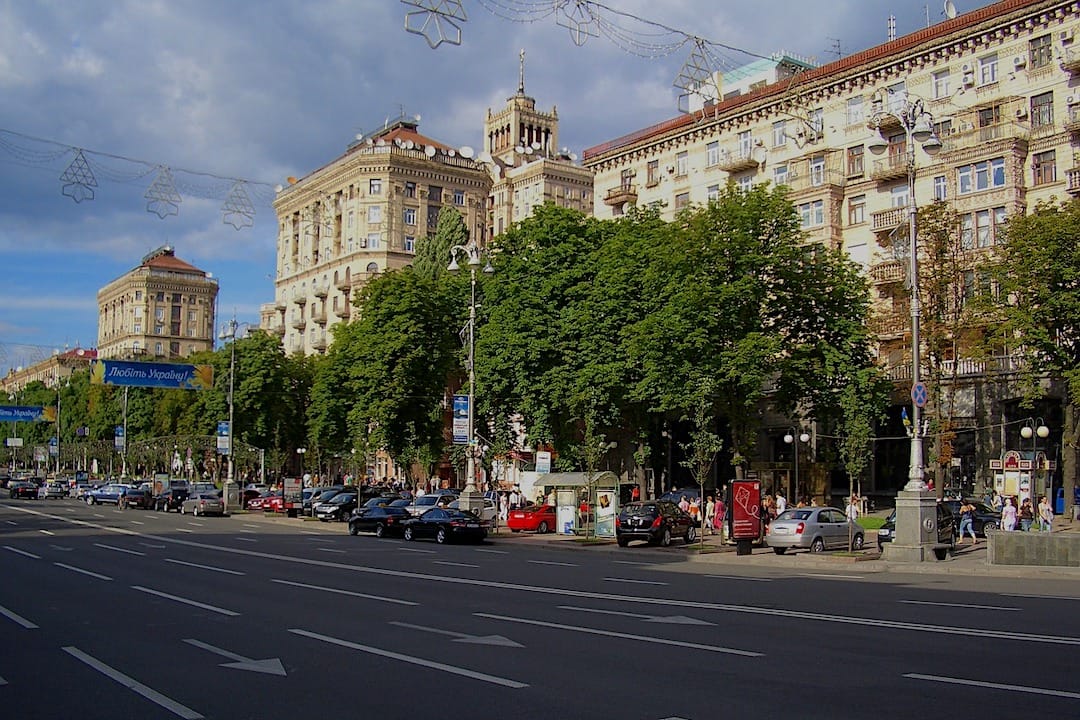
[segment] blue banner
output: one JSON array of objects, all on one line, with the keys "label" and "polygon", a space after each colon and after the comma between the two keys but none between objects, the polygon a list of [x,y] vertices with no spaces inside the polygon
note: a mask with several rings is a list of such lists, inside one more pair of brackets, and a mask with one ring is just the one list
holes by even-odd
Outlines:
[{"label": "blue banner", "polygon": [[229,421],[219,421],[217,427],[217,450],[218,454],[225,455],[231,454],[231,430]]},{"label": "blue banner", "polygon": [[28,422],[47,421],[50,419],[46,415],[45,408],[38,406],[0,406],[0,421],[5,422]]},{"label": "blue banner", "polygon": [[469,415],[469,395],[455,395],[453,403],[453,444],[469,444],[469,439],[468,435],[469,427],[468,421]]},{"label": "blue banner", "polygon": [[203,390],[213,387],[213,365],[191,365],[126,361],[98,360],[90,364],[90,384],[125,386],[173,388]]}]

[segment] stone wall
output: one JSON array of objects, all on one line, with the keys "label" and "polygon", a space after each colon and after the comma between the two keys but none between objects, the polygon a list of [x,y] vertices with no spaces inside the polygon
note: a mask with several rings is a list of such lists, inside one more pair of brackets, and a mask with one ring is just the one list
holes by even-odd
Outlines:
[{"label": "stone wall", "polygon": [[1066,532],[1051,533],[1033,531],[1029,532],[993,532],[988,535],[987,563],[994,565],[1011,565],[1080,567],[1080,533]]}]

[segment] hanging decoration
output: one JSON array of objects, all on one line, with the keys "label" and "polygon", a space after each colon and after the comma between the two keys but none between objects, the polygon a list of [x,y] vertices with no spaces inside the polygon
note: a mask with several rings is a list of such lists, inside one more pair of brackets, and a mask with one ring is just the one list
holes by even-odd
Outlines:
[{"label": "hanging decoration", "polygon": [[584,0],[571,0],[560,5],[557,10],[556,17],[556,23],[560,26],[568,29],[572,40],[579,47],[584,45],[588,38],[598,38],[600,34],[598,18],[593,13],[590,7],[591,3]]},{"label": "hanging decoration", "polygon": [[432,49],[436,48],[444,42],[454,45],[460,45],[462,36],[460,25],[456,21],[465,22],[468,18],[459,0],[400,0],[403,4],[419,9],[405,13],[405,28],[407,32],[423,36]]},{"label": "hanging decoration", "polygon": [[75,157],[60,177],[60,181],[64,183],[61,194],[72,198],[76,203],[80,203],[84,200],[92,200],[96,197],[94,189],[98,185],[97,181],[85,157],[83,150],[75,148]]},{"label": "hanging decoration", "polygon": [[147,201],[147,212],[156,214],[162,219],[169,215],[178,215],[179,205],[183,200],[176,189],[169,168],[161,166],[152,184],[144,196]]},{"label": "hanging decoration", "polygon": [[246,181],[237,181],[233,185],[222,207],[224,223],[233,226],[237,231],[245,227],[253,227],[255,209],[246,190]]},{"label": "hanging decoration", "polygon": [[693,38],[694,47],[690,55],[683,65],[673,84],[681,92],[679,96],[679,109],[683,112],[690,112],[689,101],[692,96],[700,97],[704,104],[714,103],[718,101],[720,97],[719,86],[717,80],[718,64],[710,58],[706,41],[700,38]]}]

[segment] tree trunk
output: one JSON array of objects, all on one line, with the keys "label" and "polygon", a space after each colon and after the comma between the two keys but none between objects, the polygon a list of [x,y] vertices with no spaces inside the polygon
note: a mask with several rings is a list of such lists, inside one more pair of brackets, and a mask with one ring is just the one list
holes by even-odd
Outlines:
[{"label": "tree trunk", "polygon": [[1062,450],[1061,455],[1065,516],[1071,520],[1073,516],[1074,495],[1077,477],[1077,452],[1080,439],[1080,414],[1076,405],[1068,401],[1065,406],[1065,413],[1062,440]]}]

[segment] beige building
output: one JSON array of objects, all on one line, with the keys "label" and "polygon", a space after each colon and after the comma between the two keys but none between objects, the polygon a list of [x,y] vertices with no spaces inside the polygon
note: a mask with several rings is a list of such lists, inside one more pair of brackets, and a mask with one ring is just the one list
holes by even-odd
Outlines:
[{"label": "beige building", "polygon": [[217,279],[176,256],[173,247],[163,246],[146,255],[138,266],[99,290],[97,297],[99,310],[98,333],[98,356],[103,359],[116,358],[147,358],[176,359],[214,348],[215,307],[219,288]]},{"label": "beige building", "polygon": [[[894,240],[907,238],[908,171],[904,129],[890,115],[918,99],[933,116],[943,148],[934,157],[916,149],[915,194],[920,205],[943,199],[958,213],[960,241],[972,258],[993,250],[1003,219],[1053,198],[1061,200],[1080,194],[1080,165],[1075,157],[1080,135],[1080,6],[1059,0],[1005,0],[819,67],[733,92],[721,82],[720,102],[587,150],[583,163],[596,174],[595,214],[604,218],[621,214],[628,206],[664,203],[667,218],[690,203],[704,203],[728,181],[745,188],[763,182],[788,186],[808,240],[842,249],[865,269],[873,285],[880,362],[898,384],[897,410],[910,382],[911,340],[904,262],[893,255]],[[946,371],[957,406],[954,464],[960,474],[985,479],[986,460],[1011,444],[1009,418],[1015,416],[1008,384],[1021,359],[1003,347],[992,359],[950,358]],[[880,160],[866,152],[876,111],[882,111],[880,130],[890,146]],[[900,447],[894,465],[878,469],[902,485],[907,462]],[[957,282],[976,282],[972,272]],[[994,432],[985,428],[1005,420]]]},{"label": "beige building", "polygon": [[478,157],[491,171],[493,183],[489,205],[488,230],[490,238],[502,234],[513,224],[530,216],[534,208],[547,202],[578,210],[591,215],[593,210],[593,172],[575,163],[576,155],[558,145],[558,115],[556,107],[547,113],[537,109],[535,99],[525,94],[524,81],[524,51],[521,52],[518,92],[508,99],[505,107],[498,113],[488,109],[484,124],[484,150]]},{"label": "beige building", "polygon": [[19,392],[32,382],[41,382],[47,387],[55,387],[62,381],[66,381],[74,372],[87,369],[91,361],[97,359],[97,351],[93,349],[74,348],[61,351],[57,350],[50,356],[25,367],[21,366],[9,369],[8,374],[0,380],[0,394],[7,394],[13,397],[0,398],[0,402],[17,400]]},{"label": "beige building", "polygon": [[477,161],[440,142],[419,134],[415,120],[401,118],[353,143],[343,155],[278,192],[274,204],[278,222],[275,301],[260,307],[260,327],[282,338],[287,353],[324,353],[332,341],[332,326],[351,317],[353,295],[371,276],[412,263],[419,240],[435,231],[439,212],[446,206],[458,208],[471,235],[479,242],[485,241],[486,203],[492,185],[487,171]]}]

